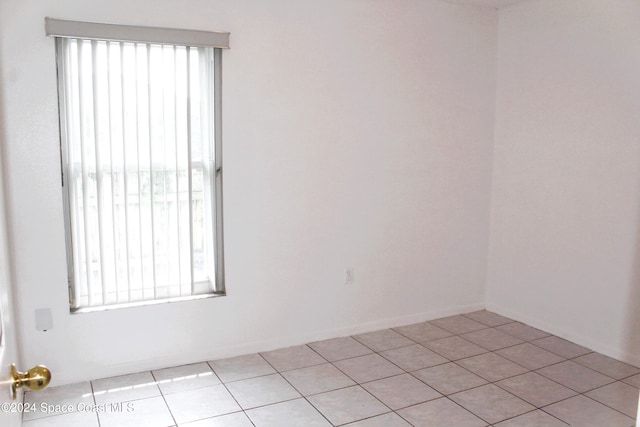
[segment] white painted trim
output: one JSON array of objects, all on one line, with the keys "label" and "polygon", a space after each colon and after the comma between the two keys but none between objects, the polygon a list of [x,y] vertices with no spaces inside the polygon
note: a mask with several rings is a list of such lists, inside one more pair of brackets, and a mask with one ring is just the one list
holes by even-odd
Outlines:
[{"label": "white painted trim", "polygon": [[164,44],[207,47],[222,48],[229,48],[229,32],[215,32],[181,29],[134,26],[61,20],[46,17],[45,22],[45,28],[47,36],[115,41],[124,42],[142,42]]},{"label": "white painted trim", "polygon": [[591,350],[608,356],[623,362],[636,366],[640,366],[640,356],[604,344],[589,337],[563,328],[539,318],[525,315],[496,304],[486,303],[486,310],[491,311],[504,316],[552,334],[587,348]]},{"label": "white painted trim", "polygon": [[[355,326],[308,333],[303,335],[283,337],[261,341],[257,341],[224,347],[219,347],[210,351],[194,353],[191,351],[185,354],[184,349],[177,349],[171,356],[136,361],[100,367],[99,375],[102,378],[171,367],[266,351],[338,337],[347,336],[416,323],[459,314],[482,310],[484,307],[483,303],[450,307],[446,309],[431,311],[410,315],[366,322]],[[87,367],[87,369],[57,372],[52,381],[52,386],[62,385],[95,379],[96,373],[95,368]]]}]

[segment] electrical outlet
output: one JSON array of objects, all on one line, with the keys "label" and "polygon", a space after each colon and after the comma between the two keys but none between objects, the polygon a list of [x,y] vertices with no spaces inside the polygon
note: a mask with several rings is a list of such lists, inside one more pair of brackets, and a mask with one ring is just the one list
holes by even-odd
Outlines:
[{"label": "electrical outlet", "polygon": [[350,284],[354,282],[354,272],[353,268],[346,268],[344,274],[344,278],[345,284]]}]

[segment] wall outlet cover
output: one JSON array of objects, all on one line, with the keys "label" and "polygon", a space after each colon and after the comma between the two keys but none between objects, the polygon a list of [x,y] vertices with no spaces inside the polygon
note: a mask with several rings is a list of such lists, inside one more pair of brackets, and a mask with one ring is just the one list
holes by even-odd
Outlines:
[{"label": "wall outlet cover", "polygon": [[36,309],[35,312],[36,330],[41,331],[45,331],[49,330],[53,328],[53,322],[51,310],[52,309],[46,308],[42,309]]}]

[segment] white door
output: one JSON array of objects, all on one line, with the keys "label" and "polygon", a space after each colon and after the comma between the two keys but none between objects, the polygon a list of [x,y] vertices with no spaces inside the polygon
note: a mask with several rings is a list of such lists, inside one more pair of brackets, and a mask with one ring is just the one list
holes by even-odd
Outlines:
[{"label": "white door", "polygon": [[4,190],[4,176],[1,145],[0,146],[0,426],[7,427],[20,427],[22,417],[17,404],[22,402],[22,393],[20,391],[16,400],[11,400],[10,385],[10,365],[17,362],[17,343],[16,330],[13,320],[11,288],[8,252],[8,246],[5,199]]}]

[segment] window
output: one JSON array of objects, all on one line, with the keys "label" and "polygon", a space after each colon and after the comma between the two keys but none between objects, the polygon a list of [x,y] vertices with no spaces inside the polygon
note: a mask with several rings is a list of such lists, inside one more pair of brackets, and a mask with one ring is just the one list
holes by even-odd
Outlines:
[{"label": "window", "polygon": [[70,303],[72,310],[224,293],[222,228],[221,99],[221,47],[227,47],[228,34],[60,21],[47,19],[47,33],[56,37],[60,114],[63,193],[66,225]]}]

